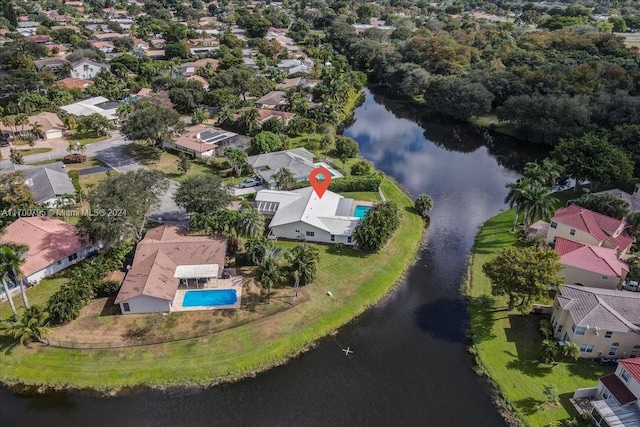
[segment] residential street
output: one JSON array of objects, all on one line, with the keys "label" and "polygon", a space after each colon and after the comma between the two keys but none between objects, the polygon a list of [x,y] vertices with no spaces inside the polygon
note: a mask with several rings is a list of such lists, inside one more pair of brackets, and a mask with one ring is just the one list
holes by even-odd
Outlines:
[{"label": "residential street", "polygon": [[[118,172],[123,173],[137,170],[146,167],[128,156],[124,151],[124,147],[128,142],[118,131],[112,132],[112,136],[107,140],[86,145],[85,155],[88,157],[93,157],[99,160]],[[188,223],[188,215],[181,209],[177,206],[173,200],[173,196],[178,187],[178,183],[174,181],[170,181],[170,186],[167,192],[161,195],[161,204],[158,210],[152,213],[152,219],[156,221],[184,224]],[[25,164],[34,163],[46,160],[57,159],[61,159],[68,153],[66,149],[58,149],[45,153],[32,155],[25,157]],[[12,163],[7,159],[0,160],[0,169],[10,167]]]}]

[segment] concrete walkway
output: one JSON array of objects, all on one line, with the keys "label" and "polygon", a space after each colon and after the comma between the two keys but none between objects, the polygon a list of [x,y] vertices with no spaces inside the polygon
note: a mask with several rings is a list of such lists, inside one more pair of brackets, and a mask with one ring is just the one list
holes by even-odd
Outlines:
[{"label": "concrete walkway", "polygon": [[234,195],[237,196],[251,194],[256,193],[261,190],[264,189],[264,186],[254,186],[256,187],[240,188],[233,187]]}]

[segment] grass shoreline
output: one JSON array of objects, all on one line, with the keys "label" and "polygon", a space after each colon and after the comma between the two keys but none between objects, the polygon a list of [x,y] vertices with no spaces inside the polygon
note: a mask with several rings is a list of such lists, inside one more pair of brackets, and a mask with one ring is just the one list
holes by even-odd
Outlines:
[{"label": "grass shoreline", "polygon": [[[208,336],[177,343],[167,343],[134,348],[107,350],[72,350],[35,346],[29,349],[0,342],[3,364],[0,381],[19,390],[46,392],[51,389],[67,389],[88,390],[110,395],[139,388],[199,387],[240,380],[282,364],[313,347],[317,341],[350,322],[379,301],[401,282],[408,270],[414,263],[424,235],[424,221],[412,210],[413,202],[394,181],[386,177],[381,185],[387,198],[396,202],[403,213],[401,225],[386,247],[378,253],[367,255],[353,251],[338,256],[326,254],[326,249],[321,252],[327,264],[318,276],[317,284],[309,285],[310,296],[316,299],[316,306],[303,304],[278,315]],[[333,269],[341,260],[350,264],[349,273],[336,284],[331,279]],[[329,288],[336,297],[329,299],[325,294]],[[350,263],[350,257],[359,257],[362,262]]]},{"label": "grass shoreline", "polygon": [[[474,370],[488,380],[493,390],[493,400],[507,422],[515,426],[563,425],[573,419],[582,422],[569,400],[577,388],[596,386],[599,377],[614,371],[610,368],[600,366],[591,359],[581,359],[575,362],[560,359],[556,364],[547,364],[539,361],[540,344],[542,339],[539,329],[540,315],[531,314],[525,315],[506,309],[506,297],[495,297],[491,295],[491,284],[482,271],[482,265],[497,255],[500,250],[508,246],[522,246],[517,234],[508,232],[513,222],[514,210],[505,210],[488,219],[479,230],[470,254],[467,273],[461,289],[467,302],[470,345],[468,349],[475,359]],[[547,403],[542,388],[548,384],[556,385],[559,391],[559,401],[556,405]],[[560,194],[563,199],[570,194]]]}]

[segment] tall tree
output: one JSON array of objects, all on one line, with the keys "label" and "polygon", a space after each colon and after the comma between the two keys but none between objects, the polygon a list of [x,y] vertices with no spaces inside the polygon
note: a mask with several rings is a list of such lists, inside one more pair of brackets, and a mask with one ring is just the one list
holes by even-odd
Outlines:
[{"label": "tall tree", "polygon": [[392,202],[378,202],[370,209],[362,220],[360,220],[353,233],[353,237],[361,249],[371,251],[378,251],[386,244],[400,224],[400,212],[397,206]]},{"label": "tall tree", "polygon": [[553,158],[564,167],[567,174],[576,179],[576,190],[579,183],[587,179],[591,182],[605,183],[622,182],[630,180],[632,176],[633,166],[626,153],[619,148],[611,145],[606,138],[590,133],[577,138],[562,140],[554,150],[552,154]]},{"label": "tall tree", "polygon": [[279,261],[282,256],[282,252],[281,248],[275,247],[270,247],[264,254],[262,259],[256,269],[256,278],[262,285],[267,287],[267,303],[270,303],[271,288],[279,284],[284,279],[282,268],[279,264]]},{"label": "tall tree", "polygon": [[506,295],[508,299],[508,306],[509,310],[517,309],[524,313],[529,311],[531,303],[537,298],[541,298],[545,293],[548,286],[560,286],[563,281],[559,274],[561,267],[558,253],[551,249],[537,250],[531,247],[507,247],[500,252],[497,257],[483,265],[482,269],[491,282],[493,295],[498,296]]},{"label": "tall tree", "polygon": [[35,305],[26,309],[19,317],[18,321],[11,326],[11,333],[15,339],[19,339],[21,344],[25,345],[31,341],[35,341],[47,344],[49,343],[44,339],[44,335],[50,331],[50,328],[46,326],[50,315]]},{"label": "tall tree", "polygon": [[226,208],[231,202],[232,197],[230,188],[225,186],[220,177],[213,175],[195,175],[184,180],[180,185],[174,196],[175,203],[190,213],[212,214],[219,210]]},{"label": "tall tree", "polygon": [[151,141],[158,147],[162,146],[163,142],[172,140],[175,133],[184,129],[184,123],[181,119],[179,113],[169,106],[155,104],[145,102],[137,104],[135,110],[127,116],[121,128],[123,134],[130,140],[147,140]]},{"label": "tall tree", "polygon": [[123,238],[131,237],[136,243],[143,238],[150,214],[160,206],[160,196],[166,193],[169,187],[169,182],[160,171],[143,169],[118,175],[112,175],[92,188],[87,197],[92,211],[92,215],[82,217],[79,225],[88,239],[92,241],[103,240],[108,247]]},{"label": "tall tree", "polygon": [[415,209],[419,212],[421,216],[426,217],[428,216],[427,212],[433,208],[433,199],[428,195],[424,194],[420,194],[416,199],[414,203]]},{"label": "tall tree", "polygon": [[239,176],[244,168],[248,164],[247,159],[248,157],[246,152],[241,149],[234,148],[227,150],[225,154],[231,163],[234,171],[237,176]]},{"label": "tall tree", "polygon": [[515,207],[515,213],[513,225],[511,231],[515,232],[518,221],[519,215],[522,209],[522,205],[525,199],[525,195],[527,190],[531,187],[531,181],[522,177],[515,182],[506,184],[509,191],[505,199],[505,203],[508,203],[510,209]]},{"label": "tall tree", "polygon": [[523,212],[525,228],[526,231],[536,218],[544,219],[551,216],[553,214],[557,200],[549,189],[535,185],[530,187],[525,191],[521,205]]}]

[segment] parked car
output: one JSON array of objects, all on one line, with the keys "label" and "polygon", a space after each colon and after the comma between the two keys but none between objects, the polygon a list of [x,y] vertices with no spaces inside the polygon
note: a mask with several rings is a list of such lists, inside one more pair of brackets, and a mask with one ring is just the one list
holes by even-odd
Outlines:
[{"label": "parked car", "polygon": [[262,179],[260,178],[248,178],[243,181],[239,184],[239,188],[246,188],[251,187],[258,186],[262,184]]},{"label": "parked car", "polygon": [[4,137],[0,137],[0,147],[8,147],[10,145],[9,141],[5,138]]},{"label": "parked car", "polygon": [[622,288],[626,290],[631,291],[638,292],[640,289],[640,285],[638,281],[634,281],[628,280],[623,283]]}]

